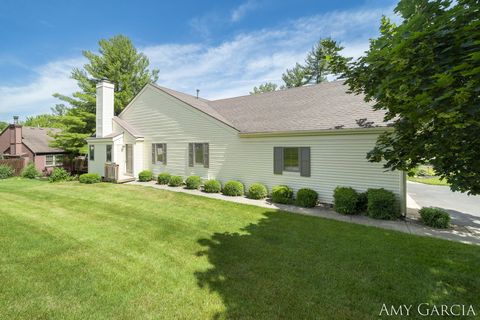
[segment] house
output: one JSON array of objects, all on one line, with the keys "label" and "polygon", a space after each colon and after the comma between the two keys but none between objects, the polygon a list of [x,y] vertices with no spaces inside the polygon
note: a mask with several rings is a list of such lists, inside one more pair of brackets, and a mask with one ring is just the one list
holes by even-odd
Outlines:
[{"label": "house", "polygon": [[66,153],[63,149],[50,147],[49,145],[53,138],[48,134],[58,132],[59,129],[51,128],[27,127],[18,123],[18,117],[14,117],[14,123],[6,127],[0,134],[0,156],[11,158],[21,158],[25,159],[25,163],[33,162],[38,170],[46,173],[51,171],[55,167],[62,166],[63,162],[63,158]]},{"label": "house", "polygon": [[394,192],[405,206],[405,173],[398,171],[386,171],[380,163],[371,163],[366,160],[366,153],[372,149],[379,134],[392,128],[383,121],[384,113],[372,110],[371,105],[365,102],[360,95],[348,94],[342,82],[337,81],[273,92],[211,101],[152,84],[146,85],[117,117],[113,114],[114,84],[102,80],[97,86],[96,136],[89,139],[89,171],[104,175],[104,164],[110,162],[118,164],[120,179],[137,176],[140,171],[148,169],[157,174],[163,172],[183,176],[198,175],[205,179],[216,178],[223,182],[233,179],[243,182],[246,187],[256,182],[264,183],[270,190],[274,185],[285,184],[296,190],[305,187],[318,191],[320,202],[332,203],[334,189],[338,186],[350,186],[362,192],[368,188],[384,188]]}]

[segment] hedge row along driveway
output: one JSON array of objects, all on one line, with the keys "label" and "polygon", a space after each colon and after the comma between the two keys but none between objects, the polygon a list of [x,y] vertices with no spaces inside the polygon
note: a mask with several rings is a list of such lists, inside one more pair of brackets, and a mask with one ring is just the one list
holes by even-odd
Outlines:
[{"label": "hedge row along driveway", "polygon": [[13,178],[0,181],[0,297],[0,318],[98,319],[177,318],[189,319],[228,318],[270,319],[275,318],[372,319],[377,317],[383,304],[472,304],[478,309],[478,295],[480,291],[480,247],[430,238],[418,237],[386,230],[288,213],[149,188],[109,184],[84,185],[77,182],[51,183]]}]

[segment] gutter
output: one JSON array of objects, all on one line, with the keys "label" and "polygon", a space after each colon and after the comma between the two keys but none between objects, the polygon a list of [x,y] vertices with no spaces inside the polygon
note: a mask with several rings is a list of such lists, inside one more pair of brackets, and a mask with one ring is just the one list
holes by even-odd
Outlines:
[{"label": "gutter", "polygon": [[300,136],[313,136],[336,135],[366,134],[371,134],[389,132],[393,131],[395,129],[392,127],[375,127],[373,128],[363,128],[341,129],[312,130],[288,131],[282,131],[260,132],[241,132],[238,134],[240,138],[250,138],[273,137]]}]

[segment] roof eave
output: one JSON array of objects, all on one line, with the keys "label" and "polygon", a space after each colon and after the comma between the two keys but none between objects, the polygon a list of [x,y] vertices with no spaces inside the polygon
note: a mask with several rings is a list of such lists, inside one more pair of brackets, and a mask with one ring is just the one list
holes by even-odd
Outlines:
[{"label": "roof eave", "polygon": [[360,128],[334,129],[314,130],[283,131],[256,132],[240,132],[238,137],[245,138],[272,137],[299,136],[311,136],[334,135],[340,135],[363,134],[368,134],[381,133],[389,131],[393,131],[393,127],[382,126],[384,127]]}]

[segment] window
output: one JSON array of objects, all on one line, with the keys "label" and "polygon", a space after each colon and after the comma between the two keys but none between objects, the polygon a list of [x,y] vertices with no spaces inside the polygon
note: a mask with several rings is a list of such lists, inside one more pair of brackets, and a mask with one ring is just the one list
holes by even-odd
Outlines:
[{"label": "window", "polygon": [[47,154],[46,157],[46,166],[62,166],[63,164],[63,155],[59,155]]},{"label": "window", "polygon": [[189,143],[189,166],[192,167],[199,164],[204,166],[206,168],[210,167],[209,166],[209,144],[207,143]]},{"label": "window", "polygon": [[299,172],[301,177],[311,177],[311,171],[310,147],[273,147],[273,173],[281,175],[284,171],[287,172]]},{"label": "window", "polygon": [[200,143],[195,143],[195,164],[204,164],[204,145]]},{"label": "window", "polygon": [[46,166],[53,166],[54,164],[54,155],[46,155]]},{"label": "window", "polygon": [[93,145],[89,145],[89,159],[90,161],[94,161],[95,146]]},{"label": "window", "polygon": [[162,164],[166,165],[167,157],[167,145],[158,143],[156,144],[152,144],[152,164]]},{"label": "window", "polygon": [[288,148],[284,148],[283,158],[283,162],[284,164],[283,169],[284,171],[297,172],[299,171],[299,148],[295,147],[294,148],[290,147],[286,147]]},{"label": "window", "polygon": [[106,145],[106,162],[112,162],[112,145]]}]

